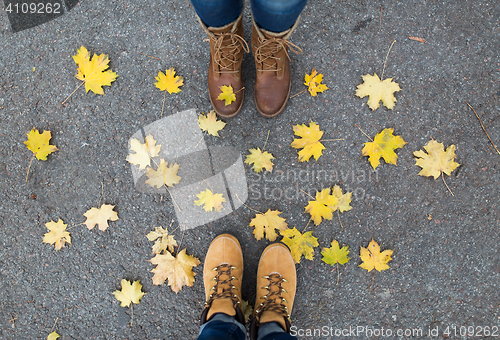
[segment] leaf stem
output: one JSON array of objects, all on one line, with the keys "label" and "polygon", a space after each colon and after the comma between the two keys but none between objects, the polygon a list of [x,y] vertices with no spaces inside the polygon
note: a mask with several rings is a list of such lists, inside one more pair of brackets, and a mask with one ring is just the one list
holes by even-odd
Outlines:
[{"label": "leaf stem", "polygon": [[257,213],[264,214],[264,213],[252,208],[247,205],[239,198],[238,194],[235,194],[235,196],[242,204],[244,206],[250,210],[251,210]]},{"label": "leaf stem", "polygon": [[183,231],[180,242],[179,243],[177,251],[175,256],[176,258],[178,254],[181,246],[182,244],[183,239],[186,228],[184,226]]},{"label": "leaf stem", "polygon": [[133,305],[135,304],[131,303],[131,320],[130,327],[132,327],[133,321]]},{"label": "leaf stem", "polygon": [[26,179],[25,177],[25,181],[26,183],[29,175],[30,168],[33,160],[35,156],[35,155],[34,153],[30,161],[29,166],[27,170]]},{"label": "leaf stem", "polygon": [[61,106],[77,91],[85,82],[84,80],[68,97],[59,105]]},{"label": "leaf stem", "polygon": [[342,228],[343,228],[343,227],[340,217],[340,213],[338,209],[337,210],[339,222]]},{"label": "leaf stem", "polygon": [[394,40],[391,45],[387,53],[384,63],[383,70],[380,80],[382,81],[383,79],[384,71],[385,73],[386,64],[389,54],[393,46],[396,41],[397,40]]},{"label": "leaf stem", "polygon": [[485,128],[480,118],[472,106],[466,101],[464,101],[473,111],[479,121],[481,126],[483,130],[486,134],[488,138],[498,154],[500,155],[500,151],[498,150],[496,146],[493,142]]},{"label": "leaf stem", "polygon": [[370,287],[370,294],[372,290],[372,288],[374,283],[375,271],[373,271],[372,282],[372,283]]},{"label": "leaf stem", "polygon": [[100,204],[103,197],[103,181],[101,181],[101,197],[100,197],[98,206],[100,207]]},{"label": "leaf stem", "polygon": [[444,177],[444,173],[442,172],[441,171],[441,176],[443,180],[443,182],[451,194],[453,197],[454,195],[453,193],[445,181]]},{"label": "leaf stem", "polygon": [[264,151],[268,140],[270,134],[270,130],[268,130],[268,133],[263,147],[263,151]]},{"label": "leaf stem", "polygon": [[295,94],[288,98],[290,99],[308,90],[308,88],[307,88],[303,90],[298,93]]},{"label": "leaf stem", "polygon": [[305,228],[303,229],[302,234],[304,233],[310,223],[312,219],[313,218],[310,218]]},{"label": "leaf stem", "polygon": [[338,262],[336,262],[337,269],[337,273],[338,275],[336,285],[338,285],[339,281],[339,269]]},{"label": "leaf stem", "polygon": [[345,140],[344,138],[341,138],[337,139],[325,139],[319,140],[320,142],[335,141],[339,141],[343,140],[341,141]]},{"label": "leaf stem", "polygon": [[165,89],[164,94],[164,95],[162,107],[161,117],[163,117],[164,110],[164,106],[165,102],[166,94],[167,91]]},{"label": "leaf stem", "polygon": [[373,142],[375,141],[368,135],[356,124],[354,125],[369,139]]},{"label": "leaf stem", "polygon": [[300,191],[301,191],[314,200],[315,200],[315,198],[303,190],[301,188]]}]

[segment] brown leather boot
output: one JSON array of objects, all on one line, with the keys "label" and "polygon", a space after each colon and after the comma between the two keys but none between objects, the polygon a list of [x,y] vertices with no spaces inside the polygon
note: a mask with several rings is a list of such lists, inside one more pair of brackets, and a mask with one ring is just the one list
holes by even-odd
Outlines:
[{"label": "brown leather boot", "polygon": [[293,27],[284,32],[278,33],[270,32],[258,27],[254,20],[252,31],[251,40],[252,52],[254,56],[256,67],[256,78],[254,90],[254,95],[256,107],[258,111],[262,116],[270,118],[276,116],[283,111],[289,97],[291,84],[290,77],[288,47],[295,53],[299,54],[303,52],[299,47],[288,41],[291,34],[294,30],[298,23],[298,19]]},{"label": "brown leather boot", "polygon": [[288,247],[282,243],[273,243],[265,248],[260,258],[257,275],[257,281],[256,298],[254,316],[250,328],[250,334],[252,340],[256,339],[258,327],[267,322],[277,322],[286,332],[290,333],[290,316],[294,300],[296,288],[296,270],[294,261]]},{"label": "brown leather boot", "polygon": [[[243,89],[243,83],[241,73],[241,66],[244,52],[249,52],[249,48],[243,37],[242,14],[236,20],[222,27],[208,27],[198,18],[203,28],[209,37],[210,41],[210,59],[208,77],[208,87],[210,100],[214,109],[219,116],[226,118],[231,118],[238,114],[242,107],[244,94]],[[221,93],[220,87],[224,85],[232,87],[237,99],[229,105],[225,106],[225,101],[216,99]]]},{"label": "brown leather boot", "polygon": [[205,259],[203,275],[206,297],[205,307],[201,318],[202,324],[206,323],[215,313],[223,313],[230,316],[235,316],[236,320],[244,325],[246,320],[241,309],[241,283],[243,272],[243,257],[241,247],[238,241],[234,236],[227,234],[223,234],[216,237],[209,246]]}]

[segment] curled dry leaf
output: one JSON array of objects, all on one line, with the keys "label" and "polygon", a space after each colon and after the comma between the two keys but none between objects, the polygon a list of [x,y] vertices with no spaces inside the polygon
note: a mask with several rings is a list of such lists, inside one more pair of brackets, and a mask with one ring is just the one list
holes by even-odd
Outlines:
[{"label": "curled dry leaf", "polygon": [[45,225],[49,231],[49,232],[45,234],[43,239],[43,243],[54,244],[56,250],[58,250],[65,246],[65,242],[71,244],[71,240],[70,233],[66,231],[67,224],[66,224],[59,218],[57,223],[53,221],[47,222]]},{"label": "curled dry leaf", "polygon": [[130,153],[126,159],[130,164],[139,165],[139,171],[145,168],[151,164],[150,162],[151,158],[158,156],[162,145],[156,145],[156,141],[152,135],[148,135],[145,139],[145,143],[143,144],[138,140],[134,138],[130,140],[130,149],[136,153],[134,154]]},{"label": "curled dry leaf", "polygon": [[175,258],[169,251],[162,255],[158,254],[149,261],[157,266],[151,271],[155,274],[152,279],[154,285],[162,285],[168,278],[168,284],[175,293],[178,293],[184,285],[189,287],[193,286],[195,273],[191,269],[201,263],[197,258],[186,254],[186,249],[181,250]]},{"label": "curled dry leaf", "polygon": [[246,156],[245,164],[253,164],[253,169],[256,173],[260,173],[265,168],[268,172],[272,172],[273,166],[272,160],[275,157],[270,153],[266,151],[261,151],[259,147],[256,149],[249,149],[250,154]]},{"label": "curled dry leaf", "polygon": [[113,211],[115,205],[104,204],[99,208],[93,207],[87,211],[84,215],[87,219],[84,223],[90,231],[97,224],[99,230],[104,231],[109,227],[108,220],[115,221],[119,219],[117,213],[118,212]]}]

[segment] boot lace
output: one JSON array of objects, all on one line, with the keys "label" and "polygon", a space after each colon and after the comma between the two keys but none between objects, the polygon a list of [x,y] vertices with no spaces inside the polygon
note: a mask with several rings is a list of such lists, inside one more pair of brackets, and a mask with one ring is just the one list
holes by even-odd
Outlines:
[{"label": "boot lace", "polygon": [[[282,293],[287,291],[282,287],[282,282],[289,282],[279,274],[271,274],[267,276],[262,277],[268,279],[268,286],[260,287],[263,289],[267,289],[268,293],[264,296],[260,298],[266,300],[258,306],[255,311],[255,317],[260,321],[260,317],[264,311],[272,311],[282,315],[286,318],[290,318],[289,309],[283,304],[288,302],[283,296],[282,298]],[[278,298],[281,301],[277,302]]]},{"label": "boot lace", "polygon": [[259,37],[260,44],[255,51],[255,55],[257,62],[262,64],[262,69],[259,71],[269,71],[278,72],[282,70],[282,67],[279,67],[279,61],[282,61],[282,57],[275,56],[283,49],[287,57],[290,61],[290,57],[287,50],[287,46],[293,52],[297,54],[301,54],[303,52],[301,48],[287,40],[280,38],[276,37],[272,37],[272,38],[261,41]]},{"label": "boot lace", "polygon": [[249,51],[248,45],[244,39],[240,36],[231,32],[226,32],[228,33],[215,34],[215,38],[211,38],[214,42],[214,54],[213,58],[214,62],[217,66],[218,70],[215,72],[222,73],[236,73],[240,71],[235,69],[235,65],[239,60],[238,56],[242,49],[248,53]]},{"label": "boot lace", "polygon": [[[240,302],[238,296],[233,293],[233,289],[238,289],[233,285],[232,281],[238,278],[232,276],[232,270],[238,268],[227,264],[220,264],[220,265],[212,269],[212,271],[217,271],[216,276],[211,280],[216,282],[214,286],[210,289],[213,291],[209,296],[209,298],[205,304],[205,307],[210,307],[212,303],[215,299],[223,299],[227,298],[232,300],[234,309]],[[224,279],[221,277],[227,277]],[[221,291],[219,293],[219,287]]]}]

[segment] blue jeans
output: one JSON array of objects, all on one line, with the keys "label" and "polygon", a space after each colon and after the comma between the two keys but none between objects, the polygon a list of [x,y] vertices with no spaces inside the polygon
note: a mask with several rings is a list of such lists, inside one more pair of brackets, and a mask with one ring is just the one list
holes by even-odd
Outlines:
[{"label": "blue jeans", "polygon": [[[224,314],[216,314],[213,318],[202,326],[197,340],[246,340],[246,331],[245,326],[235,320],[235,318]],[[283,330],[276,322],[272,322],[263,325],[259,328],[257,340],[297,340],[297,338],[283,331]]]},{"label": "blue jeans", "polygon": [[[302,11],[306,4],[307,0],[251,0],[251,7],[254,20],[263,29],[273,32],[282,32],[292,27]],[[190,0],[197,14],[206,25],[212,27],[221,27],[235,20],[242,13],[244,0]]]}]

